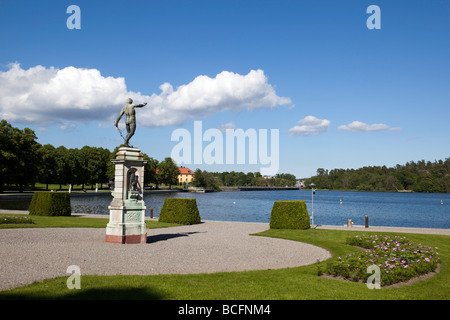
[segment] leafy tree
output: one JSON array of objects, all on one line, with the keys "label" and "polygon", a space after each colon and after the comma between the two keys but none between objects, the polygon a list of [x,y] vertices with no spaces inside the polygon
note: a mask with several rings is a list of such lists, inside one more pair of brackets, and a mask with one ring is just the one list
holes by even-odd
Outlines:
[{"label": "leafy tree", "polygon": [[91,185],[91,189],[93,189],[94,184],[98,183],[102,184],[104,182],[108,181],[107,168],[108,170],[108,163],[110,160],[110,153],[108,149],[86,146],[84,146],[78,153],[78,158],[81,165],[80,171],[79,171],[83,178],[78,177],[77,179],[81,184],[88,183]]},{"label": "leafy tree", "polygon": [[40,147],[38,151],[41,160],[39,168],[38,181],[42,183],[46,184],[46,190],[48,190],[48,184],[54,182],[55,177],[56,173],[56,161],[54,155],[55,149],[51,144],[47,144]]},{"label": "leafy tree", "polygon": [[309,185],[312,181],[320,188],[324,188],[345,190],[384,191],[411,190],[417,192],[450,192],[450,158],[446,158],[448,159],[435,161],[434,162],[421,160],[416,162],[410,161],[403,165],[398,164],[391,168],[384,166],[365,167],[357,169],[335,169],[328,171],[322,168],[317,169],[317,175],[305,180],[305,185]]},{"label": "leafy tree", "polygon": [[277,174],[274,179],[274,182],[275,186],[283,187],[286,186],[295,186],[296,182],[296,178],[294,175],[290,174],[283,173],[281,174]]},{"label": "leafy tree", "polygon": [[14,169],[14,164],[17,158],[14,143],[12,138],[14,133],[14,128],[5,120],[1,120],[0,125],[0,191],[3,191],[3,186],[11,181],[11,177],[8,173],[13,167]]},{"label": "leafy tree", "polygon": [[107,163],[107,166],[106,175],[108,178],[108,180],[113,179],[114,179],[115,175],[115,166],[113,162],[111,160],[116,158],[116,155],[118,151],[119,147],[116,147],[109,155],[109,159]]},{"label": "leafy tree", "polygon": [[160,183],[168,185],[170,190],[171,186],[177,184],[178,180],[179,171],[178,167],[173,159],[169,157],[166,157],[163,161],[158,164],[158,175]]},{"label": "leafy tree", "polygon": [[19,190],[23,192],[23,186],[29,184],[34,185],[38,177],[40,161],[38,152],[40,145],[36,140],[37,138],[33,130],[26,128],[22,130],[14,127],[5,120],[0,120],[0,191],[2,191],[4,183],[19,185]]},{"label": "leafy tree", "polygon": [[223,182],[225,186],[236,186],[237,184],[237,175],[235,171],[231,171],[231,172],[225,174],[223,178]]},{"label": "leafy tree", "polygon": [[144,183],[147,184],[153,183],[157,185],[159,184],[159,182],[157,172],[159,161],[151,157],[144,153],[143,157],[147,162],[144,169]]},{"label": "leafy tree", "polygon": [[255,172],[254,174],[255,178],[253,186],[267,186],[267,184],[266,179],[262,176],[260,172]]},{"label": "leafy tree", "polygon": [[56,164],[55,177],[54,183],[60,184],[60,190],[62,189],[62,185],[72,183],[75,178],[74,172],[75,166],[75,159],[69,154],[69,150],[64,146],[60,146],[54,150],[54,156]]},{"label": "leafy tree", "polygon": [[212,189],[218,191],[220,190],[219,183],[219,178],[212,173],[205,171],[200,170],[202,169],[197,169],[195,172],[194,178],[192,182],[193,186],[197,187],[201,187],[207,189]]}]

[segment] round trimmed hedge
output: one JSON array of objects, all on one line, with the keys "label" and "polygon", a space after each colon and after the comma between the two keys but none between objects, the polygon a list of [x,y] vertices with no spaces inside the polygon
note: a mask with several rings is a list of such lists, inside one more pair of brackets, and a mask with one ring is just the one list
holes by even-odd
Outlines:
[{"label": "round trimmed hedge", "polygon": [[270,228],[275,229],[310,229],[310,223],[309,216],[305,201],[275,201],[271,213],[270,224]]}]

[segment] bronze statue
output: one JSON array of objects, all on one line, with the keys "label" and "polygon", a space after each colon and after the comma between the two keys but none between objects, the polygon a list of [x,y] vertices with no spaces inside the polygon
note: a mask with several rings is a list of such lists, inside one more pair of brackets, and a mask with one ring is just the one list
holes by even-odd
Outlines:
[{"label": "bronze statue", "polygon": [[134,101],[130,98],[129,98],[126,105],[124,106],[115,123],[115,125],[119,131],[118,124],[120,120],[124,113],[126,116],[126,124],[127,136],[124,138],[121,132],[121,134],[125,141],[123,146],[130,147],[129,141],[134,134],[136,129],[136,123],[135,108],[139,108],[143,107],[147,105],[147,103],[135,105],[131,103]]}]

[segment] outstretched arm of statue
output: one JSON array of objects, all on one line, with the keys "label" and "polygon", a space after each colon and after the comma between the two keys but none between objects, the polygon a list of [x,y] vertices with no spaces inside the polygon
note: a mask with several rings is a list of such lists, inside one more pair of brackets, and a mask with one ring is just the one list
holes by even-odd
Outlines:
[{"label": "outstretched arm of statue", "polygon": [[135,107],[140,107],[138,108],[146,106],[148,104],[146,103],[142,104],[135,105]]}]

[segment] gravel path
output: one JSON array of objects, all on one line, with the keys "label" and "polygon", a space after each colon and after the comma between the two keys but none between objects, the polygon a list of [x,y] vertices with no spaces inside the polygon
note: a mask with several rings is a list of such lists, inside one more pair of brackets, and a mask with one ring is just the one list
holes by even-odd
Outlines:
[{"label": "gravel path", "polygon": [[195,225],[147,230],[148,239],[146,244],[132,244],[124,245],[105,242],[105,229],[89,228],[46,228],[0,229],[0,291],[58,276],[70,276],[66,271],[69,265],[78,265],[82,275],[101,275],[132,274],[139,275],[204,273],[286,268],[310,264],[330,258],[329,252],[319,247],[299,242],[251,235],[269,229],[268,223],[250,223],[208,221]]}]

